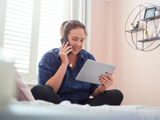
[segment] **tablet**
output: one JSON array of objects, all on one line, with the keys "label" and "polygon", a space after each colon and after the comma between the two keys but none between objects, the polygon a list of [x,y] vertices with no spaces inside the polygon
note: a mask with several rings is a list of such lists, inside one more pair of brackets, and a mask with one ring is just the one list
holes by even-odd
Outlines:
[{"label": "tablet", "polygon": [[79,81],[87,82],[97,84],[102,84],[99,80],[99,76],[103,75],[102,74],[108,77],[105,73],[106,72],[110,74],[112,74],[112,73],[115,69],[117,67],[103,63],[88,59],[85,64],[84,64],[82,68],[76,77],[76,80]]}]

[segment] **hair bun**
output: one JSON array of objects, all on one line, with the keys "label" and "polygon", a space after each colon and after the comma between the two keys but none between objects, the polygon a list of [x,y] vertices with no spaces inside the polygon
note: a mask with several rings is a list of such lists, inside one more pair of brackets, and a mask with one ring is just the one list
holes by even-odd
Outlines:
[{"label": "hair bun", "polygon": [[84,31],[87,37],[87,35],[85,27],[80,21],[76,20],[70,20],[68,21],[64,21],[61,25],[60,31],[61,37],[64,35],[68,35],[70,31],[70,30],[75,29],[78,27],[82,28]]}]

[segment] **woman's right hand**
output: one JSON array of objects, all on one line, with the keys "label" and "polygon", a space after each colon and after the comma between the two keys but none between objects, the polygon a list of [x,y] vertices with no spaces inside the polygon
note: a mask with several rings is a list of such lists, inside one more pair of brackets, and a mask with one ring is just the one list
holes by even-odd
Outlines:
[{"label": "woman's right hand", "polygon": [[[62,62],[62,64],[67,64],[68,65],[69,62],[67,55],[69,52],[71,52],[73,49],[72,49],[72,46],[68,46],[69,43],[67,42],[66,45],[65,42],[63,44],[60,50],[59,55],[61,59]],[[67,46],[68,46],[68,47]]]}]

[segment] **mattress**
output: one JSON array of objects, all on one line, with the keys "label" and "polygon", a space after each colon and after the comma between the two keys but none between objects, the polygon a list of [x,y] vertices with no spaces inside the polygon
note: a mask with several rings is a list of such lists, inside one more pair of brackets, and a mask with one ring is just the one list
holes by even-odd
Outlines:
[{"label": "mattress", "polygon": [[15,100],[12,99],[6,110],[1,110],[0,113],[0,120],[160,120],[160,107],[156,107],[144,105],[131,105],[111,106],[107,105],[99,106],[92,107],[88,105],[84,105],[72,104],[68,101],[64,101],[59,104],[55,104],[48,102],[46,102],[41,100],[31,101],[33,102],[22,101],[20,102],[14,99]]}]

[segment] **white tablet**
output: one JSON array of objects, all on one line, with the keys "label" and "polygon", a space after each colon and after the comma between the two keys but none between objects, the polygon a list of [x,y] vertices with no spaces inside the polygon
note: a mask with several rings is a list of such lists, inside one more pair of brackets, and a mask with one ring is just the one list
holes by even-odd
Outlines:
[{"label": "white tablet", "polygon": [[85,64],[84,64],[82,68],[78,74],[76,78],[76,80],[81,81],[92,83],[97,84],[101,84],[101,82],[99,80],[99,76],[103,75],[101,74],[108,76],[104,73],[106,72],[110,74],[112,74],[112,73],[116,67],[114,66],[103,63],[88,59]]}]

